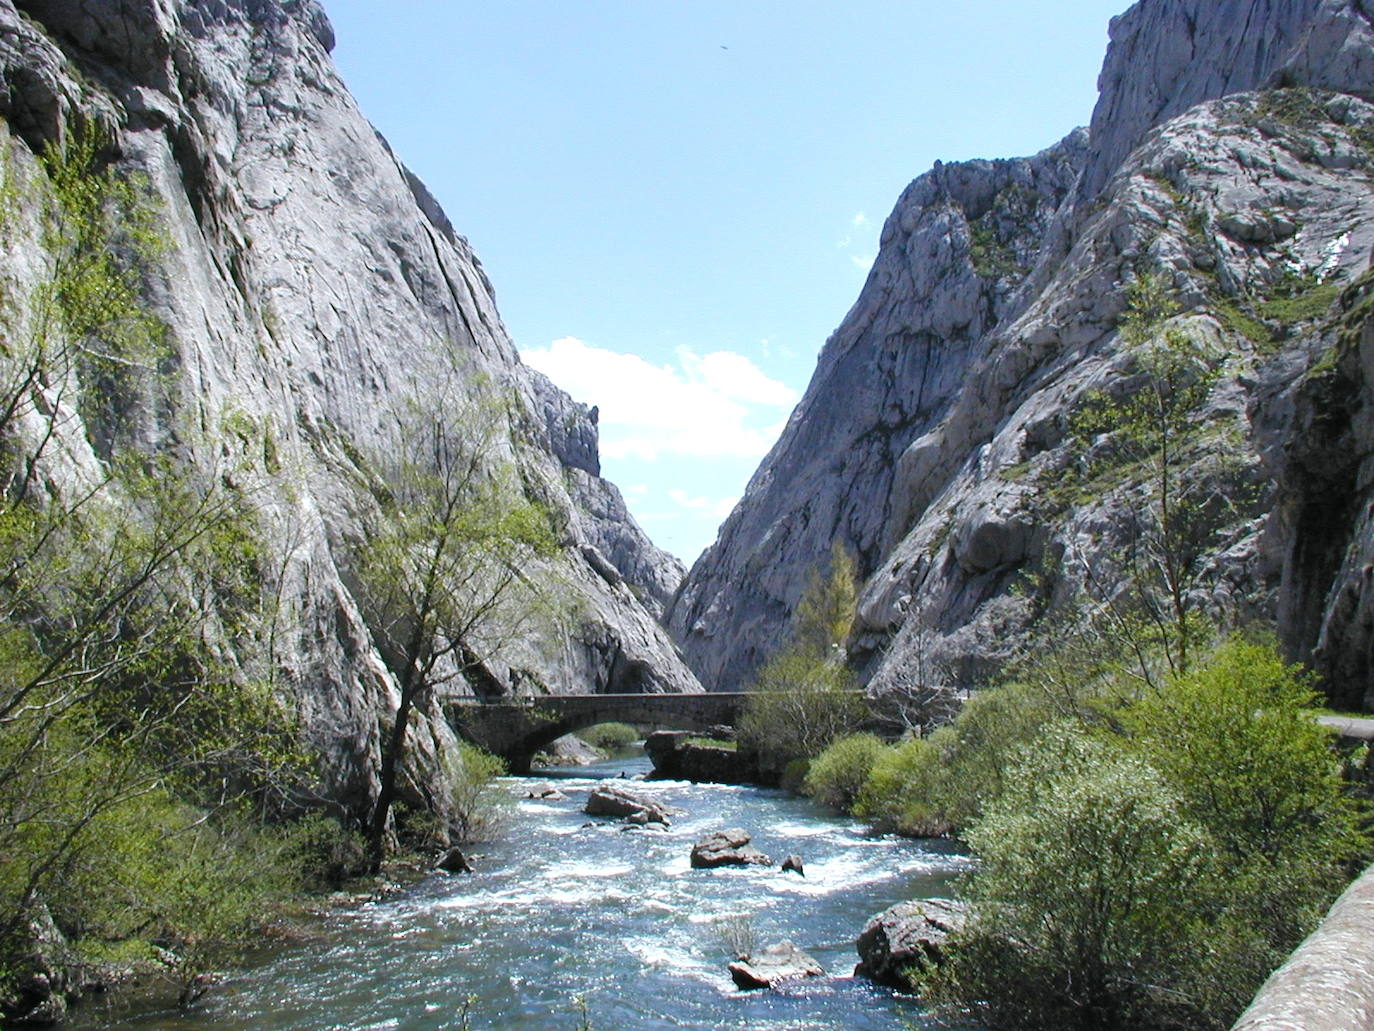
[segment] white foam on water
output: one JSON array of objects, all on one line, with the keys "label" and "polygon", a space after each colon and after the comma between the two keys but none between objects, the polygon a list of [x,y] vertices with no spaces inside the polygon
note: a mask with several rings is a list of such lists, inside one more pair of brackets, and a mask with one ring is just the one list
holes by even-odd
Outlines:
[{"label": "white foam on water", "polygon": [[546,824],[541,829],[544,834],[546,834],[560,837],[578,834],[582,828],[575,825],[561,825]]}]

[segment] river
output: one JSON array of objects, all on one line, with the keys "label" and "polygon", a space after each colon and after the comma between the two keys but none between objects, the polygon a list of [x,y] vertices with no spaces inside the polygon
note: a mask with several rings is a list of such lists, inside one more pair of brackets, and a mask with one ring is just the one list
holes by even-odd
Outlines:
[{"label": "river", "polygon": [[[555,780],[568,802],[518,800],[503,841],[472,848],[477,874],[428,877],[399,896],[330,917],[316,939],[277,950],[226,981],[191,1010],[122,1015],[97,1003],[82,1008],[75,1028],[274,1031],[385,1029],[420,1031],[458,1027],[464,998],[473,996],[471,1028],[576,1031],[581,997],[595,1031],[746,1028],[752,1031],[862,1031],[923,1025],[914,1002],[849,975],[857,959],[852,942],[868,916],[902,899],[946,894],[965,861],[947,845],[867,834],[863,827],[780,791],[665,781],[634,786],[682,812],[667,831],[633,829],[583,815],[581,806],[599,778],[647,772],[648,761],[640,758],[501,781],[519,799],[533,782]],[[791,938],[834,976],[776,991],[739,992],[729,978],[721,920],[751,925],[759,946]],[[689,868],[689,848],[706,832],[734,825],[751,831],[756,845],[778,861],[795,852],[805,860],[805,877],[771,867],[696,871]]]}]

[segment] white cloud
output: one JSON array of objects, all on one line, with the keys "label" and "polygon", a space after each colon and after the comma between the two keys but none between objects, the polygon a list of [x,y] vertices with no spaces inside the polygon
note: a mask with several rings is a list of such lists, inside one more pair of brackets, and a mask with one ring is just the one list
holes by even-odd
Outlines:
[{"label": "white cloud", "polygon": [[692,495],[680,488],[670,488],[668,492],[670,499],[680,506],[689,510],[707,514],[721,521],[728,516],[738,502],[738,497],[715,499]]},{"label": "white cloud", "polygon": [[600,407],[601,452],[605,458],[637,457],[651,462],[664,455],[759,458],[772,446],[784,422],[778,422],[778,409],[789,408],[797,401],[797,392],[766,375],[749,358],[726,350],[700,355],[685,347],[677,350],[677,364],[655,365],[638,356],[593,347],[571,336],[555,340],[548,348],[522,351],[524,361],[543,372],[577,400]]},{"label": "white cloud", "polygon": [[855,215],[851,221],[852,225],[857,228],[861,228],[870,224],[869,220],[864,212],[860,212]]},{"label": "white cloud", "polygon": [[856,254],[849,257],[854,266],[865,272],[870,270],[876,258],[876,254],[872,254],[862,255]]}]

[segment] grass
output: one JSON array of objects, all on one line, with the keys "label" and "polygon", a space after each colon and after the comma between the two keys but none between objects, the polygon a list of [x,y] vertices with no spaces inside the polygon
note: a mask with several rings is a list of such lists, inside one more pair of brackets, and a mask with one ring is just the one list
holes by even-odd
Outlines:
[{"label": "grass", "polygon": [[737,751],[737,742],[722,739],[705,737],[691,737],[687,739],[686,744],[699,747],[703,747],[716,748],[731,751]]}]

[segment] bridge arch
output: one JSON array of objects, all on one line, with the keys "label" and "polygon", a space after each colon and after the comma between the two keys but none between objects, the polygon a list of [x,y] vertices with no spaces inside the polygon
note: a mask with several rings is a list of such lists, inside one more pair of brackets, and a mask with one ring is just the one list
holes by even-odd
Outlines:
[{"label": "bridge arch", "polygon": [[533,756],[561,736],[604,722],[657,725],[698,732],[736,721],[744,696],[736,693],[686,693],[682,694],[607,694],[551,696],[490,704],[468,699],[452,699],[445,704],[445,716],[460,736],[503,758],[512,773],[528,773]]}]

